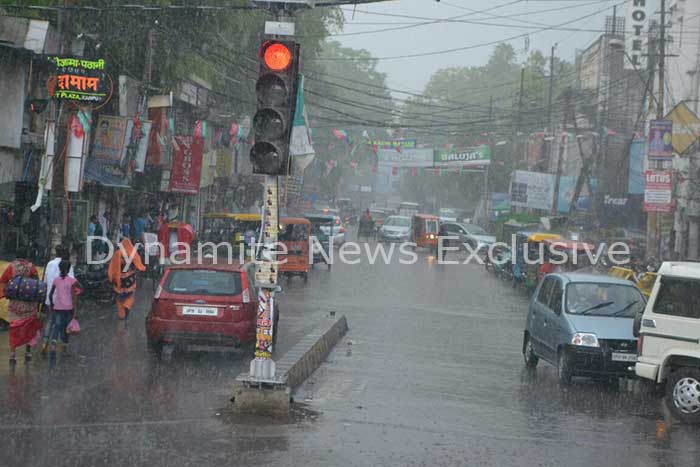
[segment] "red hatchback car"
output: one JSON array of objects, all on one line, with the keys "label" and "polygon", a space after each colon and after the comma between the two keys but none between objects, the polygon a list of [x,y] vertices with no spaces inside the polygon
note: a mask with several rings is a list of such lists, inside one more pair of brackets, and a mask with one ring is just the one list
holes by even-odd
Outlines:
[{"label": "red hatchback car", "polygon": [[200,264],[171,266],[166,269],[154,296],[152,307],[146,318],[146,329],[149,346],[159,354],[165,346],[186,348],[191,345],[221,347],[238,347],[255,341],[258,299],[254,281],[254,264],[248,263],[241,265],[237,264]]}]

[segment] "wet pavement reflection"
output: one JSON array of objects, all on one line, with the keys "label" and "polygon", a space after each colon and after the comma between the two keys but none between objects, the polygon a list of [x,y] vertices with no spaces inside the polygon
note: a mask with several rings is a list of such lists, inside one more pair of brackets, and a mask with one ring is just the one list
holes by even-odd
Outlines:
[{"label": "wet pavement reflection", "polygon": [[73,340],[72,357],[58,359],[54,367],[37,355],[28,366],[20,361],[13,371],[7,365],[7,332],[0,334],[0,428],[5,442],[2,465],[22,466],[129,465],[149,466],[210,465],[387,465],[571,465],[670,466],[697,465],[699,429],[672,422],[659,395],[641,390],[636,382],[622,381],[618,390],[582,378],[566,389],[558,386],[555,369],[541,362],[535,372],[525,371],[520,350],[528,300],[476,265],[438,265],[430,253],[420,250],[417,265],[384,264],[334,265],[333,270],[313,269],[308,285],[297,279],[286,285],[281,298],[279,357],[330,311],[346,314],[351,329],[323,365],[295,394],[295,409],[288,419],[271,421],[257,417],[233,415],[229,402],[233,378],[249,365],[250,348],[227,354],[204,352],[176,353],[170,362],[158,362],[146,352],[144,322],[151,286],[140,287],[137,307],[127,323],[117,321],[116,311],[104,306],[84,305],[82,335]]}]

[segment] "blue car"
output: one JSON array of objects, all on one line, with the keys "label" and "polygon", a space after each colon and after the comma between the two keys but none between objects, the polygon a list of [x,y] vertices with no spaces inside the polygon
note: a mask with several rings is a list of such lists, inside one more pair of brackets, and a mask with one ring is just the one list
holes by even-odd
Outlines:
[{"label": "blue car", "polygon": [[613,383],[621,376],[634,376],[633,370],[637,357],[637,341],[633,334],[633,323],[635,315],[644,309],[645,299],[634,284],[625,280],[601,275],[578,273],[555,273],[545,276],[538,286],[531,302],[527,319],[522,348],[526,367],[535,369],[540,358],[555,366],[559,381],[565,385],[569,385],[573,376],[586,376]]}]

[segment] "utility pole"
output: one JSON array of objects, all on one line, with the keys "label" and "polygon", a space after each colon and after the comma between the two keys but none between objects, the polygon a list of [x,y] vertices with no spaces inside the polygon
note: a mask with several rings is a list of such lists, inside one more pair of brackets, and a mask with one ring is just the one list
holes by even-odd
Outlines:
[{"label": "utility pole", "polygon": [[524,87],[525,67],[521,68],[520,81],[520,86],[518,98],[517,113],[517,117],[514,136],[516,152],[516,156],[514,157],[514,161],[513,167],[516,168],[518,167],[522,153],[521,151],[522,147],[520,134],[522,131],[522,115],[524,91]]},{"label": "utility pole", "polygon": [[[554,134],[554,130],[552,127],[552,104],[553,100],[554,78],[554,55],[557,44],[555,44],[551,47],[550,62],[549,85],[548,97],[547,118],[547,131],[552,138],[553,138]],[[550,141],[548,155],[547,161],[548,167],[551,160],[551,156],[553,145],[553,139]]]},{"label": "utility pole", "polygon": [[[490,164],[484,167],[484,202],[485,222],[488,222],[490,202],[489,174]],[[489,119],[488,136],[490,159],[494,159],[494,145],[492,137],[493,121],[493,95],[490,96],[489,111]]]},{"label": "utility pole", "polygon": [[[563,157],[565,146],[561,140],[560,142],[557,163],[555,183],[554,190],[553,203],[551,211],[551,215],[556,215],[558,211],[558,201],[562,171]],[[564,121],[563,123],[564,127],[564,131],[566,131],[567,117],[568,117],[571,100],[571,96],[570,92],[567,92],[565,98]]]},{"label": "utility pole", "polygon": [[[660,0],[660,32],[657,55],[658,61],[658,95],[656,113],[657,120],[663,118],[664,111],[665,89],[665,69],[666,47],[666,0]],[[660,252],[659,217],[657,212],[652,211],[647,213],[647,256],[659,258]],[[662,168],[662,162],[649,160],[649,168],[655,170]]]}]

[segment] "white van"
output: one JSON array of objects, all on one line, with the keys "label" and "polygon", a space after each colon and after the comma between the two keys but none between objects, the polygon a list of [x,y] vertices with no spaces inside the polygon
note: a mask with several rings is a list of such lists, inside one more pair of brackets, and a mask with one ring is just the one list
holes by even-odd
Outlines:
[{"label": "white van", "polygon": [[690,423],[700,423],[700,263],[682,262],[664,262],[660,268],[648,302],[642,315],[635,321],[635,333],[639,336],[638,349],[638,360],[635,367],[636,374],[641,378],[664,384],[669,408],[677,418]]}]

